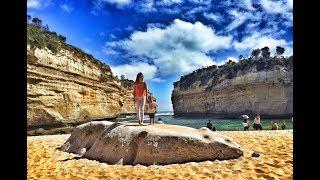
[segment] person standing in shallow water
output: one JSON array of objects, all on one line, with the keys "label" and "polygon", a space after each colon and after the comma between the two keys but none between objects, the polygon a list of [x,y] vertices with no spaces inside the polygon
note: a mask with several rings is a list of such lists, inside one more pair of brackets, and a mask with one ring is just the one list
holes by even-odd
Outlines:
[{"label": "person standing in shallow water", "polygon": [[135,105],[138,122],[140,125],[143,124],[144,114],[144,110],[145,104],[147,97],[147,93],[148,91],[146,82],[144,82],[144,78],[142,73],[140,72],[139,72],[136,77],[136,80],[134,84],[133,93]]},{"label": "person standing in shallow water", "polygon": [[283,123],[281,127],[281,128],[283,131],[286,127],[285,121],[283,121]]},{"label": "person standing in shallow water", "polygon": [[256,130],[262,130],[262,128],[260,120],[260,115],[258,114],[257,113],[256,118],[255,116],[253,123],[254,121],[253,126],[253,128]]},{"label": "person standing in shallow water", "polygon": [[272,121],[271,126],[271,130],[278,130],[278,126],[276,122],[274,121]]},{"label": "person standing in shallow water", "polygon": [[213,127],[210,121],[211,120],[209,120],[206,127],[211,130],[212,130]]},{"label": "person standing in shallow water", "polygon": [[244,131],[248,131],[249,129],[249,122],[247,118],[246,117],[243,121],[243,123]]}]

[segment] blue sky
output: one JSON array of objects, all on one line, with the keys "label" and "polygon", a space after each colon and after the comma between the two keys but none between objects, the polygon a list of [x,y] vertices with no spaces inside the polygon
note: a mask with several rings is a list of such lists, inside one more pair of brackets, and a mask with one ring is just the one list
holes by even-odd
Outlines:
[{"label": "blue sky", "polygon": [[285,56],[292,55],[293,40],[292,35],[293,24],[292,5],[292,0],[240,0],[234,1],[228,0],[94,0],[27,0],[27,10],[29,15],[40,18],[52,30],[67,37],[67,43],[80,48],[110,66],[113,73],[118,76],[122,75],[133,80],[138,72],[143,72],[149,87],[157,99],[160,110],[172,110],[171,99],[171,93],[173,89],[173,82],[179,80],[181,75],[187,74],[202,67],[215,64],[220,65],[230,59],[236,61],[239,55],[249,56],[252,49],[269,46],[273,55],[275,51],[275,47],[279,45],[285,47]]}]

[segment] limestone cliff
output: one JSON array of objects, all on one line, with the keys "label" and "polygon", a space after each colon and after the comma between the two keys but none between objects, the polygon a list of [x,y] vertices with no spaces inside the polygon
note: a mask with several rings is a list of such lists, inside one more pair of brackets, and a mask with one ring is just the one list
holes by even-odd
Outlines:
[{"label": "limestone cliff", "polygon": [[[28,127],[35,126],[47,126],[64,123],[73,122],[82,122],[100,119],[113,118],[119,115],[135,113],[133,98],[132,94],[133,88],[133,81],[127,80],[120,80],[113,75],[109,66],[97,60],[90,55],[85,53],[79,49],[65,43],[65,37],[52,32],[46,31],[34,25],[28,25],[27,52],[27,121]],[[148,111],[148,103],[156,101],[150,92],[149,98],[146,104],[146,108]]]},{"label": "limestone cliff", "polygon": [[288,58],[262,58],[255,60],[250,58],[241,61],[237,63],[230,61],[224,65],[218,67],[212,66],[198,70],[181,78],[180,80],[174,83],[174,89],[172,93],[172,102],[175,116],[208,116],[220,118],[237,118],[242,114],[247,114],[252,115],[257,113],[261,114],[263,118],[284,118],[291,117],[293,112],[293,61],[292,56]]}]

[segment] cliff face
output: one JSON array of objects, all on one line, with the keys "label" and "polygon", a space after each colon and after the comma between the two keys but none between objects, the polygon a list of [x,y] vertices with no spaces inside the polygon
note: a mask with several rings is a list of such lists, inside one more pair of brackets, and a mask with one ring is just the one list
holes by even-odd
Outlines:
[{"label": "cliff face", "polygon": [[174,89],[172,93],[172,102],[175,116],[211,116],[219,118],[237,118],[242,114],[252,115],[257,113],[261,114],[263,118],[282,118],[291,117],[293,112],[293,84],[292,57],[286,59],[282,58],[281,59],[255,60],[246,60],[236,63],[231,63],[218,67],[213,66],[208,68],[198,70],[181,78],[180,81],[174,83]]},{"label": "cliff face", "polygon": [[[110,67],[93,58],[93,57],[72,46],[68,45],[55,34],[51,32],[45,32],[34,26],[28,24],[27,64],[27,121],[28,127],[33,126],[41,126],[59,124],[67,122],[83,122],[93,120],[109,118],[113,118],[121,114],[135,113],[133,98],[132,94],[133,88],[133,81],[127,80],[119,80],[113,76]],[[155,98],[149,92],[149,98],[146,104],[146,110],[148,111],[149,102],[156,102]]]}]

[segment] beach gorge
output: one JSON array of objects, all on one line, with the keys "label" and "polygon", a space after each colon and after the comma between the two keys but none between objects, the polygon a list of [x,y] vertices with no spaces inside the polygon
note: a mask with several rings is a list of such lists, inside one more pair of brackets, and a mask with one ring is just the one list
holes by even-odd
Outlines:
[{"label": "beach gorge", "polygon": [[27,0],[26,75],[27,95],[26,113],[27,139],[27,179],[88,179],[93,180],[152,179],[234,179],[238,180],[257,179],[293,179],[293,31],[292,0],[242,0],[238,1],[186,0],[95,0],[84,1]]},{"label": "beach gorge", "polygon": [[[28,127],[31,129],[35,127],[42,127],[50,130],[47,133],[71,132],[74,125],[83,123],[94,120],[105,119],[114,119],[120,115],[134,113],[134,107],[131,99],[133,82],[125,79],[119,80],[113,76],[110,67],[104,64],[77,48],[65,43],[65,37],[46,30],[34,25],[28,25],[27,68],[28,96]],[[236,150],[223,149],[227,144],[218,145],[220,136],[216,135],[205,128],[206,132],[210,134],[204,138],[197,135],[190,137],[183,134],[192,134],[193,131],[198,132],[203,130],[179,126],[164,125],[157,128],[143,127],[138,127],[125,125],[117,136],[114,141],[120,140],[119,144],[107,141],[101,145],[100,149],[113,149],[119,146],[125,148],[120,151],[126,152],[131,149],[136,156],[138,150],[143,151],[160,152],[157,159],[157,153],[151,153],[154,158],[144,156],[142,161],[132,155],[134,157],[125,154],[117,159],[117,161],[126,157],[142,164],[146,164],[151,165],[155,163],[166,164],[192,161],[239,158],[243,153],[241,149],[237,152],[241,145],[236,145]],[[96,126],[100,127],[104,124],[102,120],[101,124],[90,123],[77,126],[73,133],[77,133],[84,125],[89,126],[82,134],[86,135],[78,140],[75,135],[71,135],[72,142],[79,141],[84,143],[86,138],[94,142],[87,142],[93,146],[96,140],[101,139],[100,134],[105,133],[106,139],[110,139],[109,134],[114,134],[113,129],[105,131],[97,131]],[[161,139],[152,143],[158,143],[160,147],[167,147],[162,150],[158,148],[148,150],[147,145],[142,148],[138,146],[140,144],[136,138],[140,136],[139,132],[147,132],[149,139]],[[93,153],[93,159],[100,159],[104,156],[110,157],[104,160],[110,162],[109,158],[114,159],[114,154],[108,151],[101,154],[97,153]],[[211,154],[207,152],[202,157],[193,152],[200,152],[201,148],[212,150]],[[124,146],[125,143],[121,143],[121,137],[127,135],[129,139],[127,143],[133,146]],[[37,129],[28,133],[40,133],[45,134],[46,129],[41,132]],[[183,147],[180,143],[190,146],[189,148],[185,147],[179,153],[179,148]],[[93,132],[98,134],[92,139],[89,135]],[[149,103],[155,102],[155,98],[151,96]],[[213,140],[211,148],[206,140]],[[200,149],[196,150],[190,149],[192,146],[196,147],[200,146]],[[168,147],[175,149],[174,151],[168,153]],[[235,155],[224,153],[229,151],[237,153]],[[149,140],[144,140],[145,143],[150,144]],[[201,140],[204,144],[196,144]],[[173,159],[176,155],[180,159]],[[146,104],[147,112],[149,106]],[[227,139],[230,143],[234,141]],[[163,132],[159,134],[161,128]],[[178,147],[173,148],[174,144]],[[87,147],[85,143],[83,147]],[[121,149],[117,149],[118,153]]]}]

